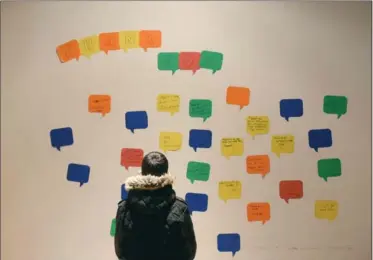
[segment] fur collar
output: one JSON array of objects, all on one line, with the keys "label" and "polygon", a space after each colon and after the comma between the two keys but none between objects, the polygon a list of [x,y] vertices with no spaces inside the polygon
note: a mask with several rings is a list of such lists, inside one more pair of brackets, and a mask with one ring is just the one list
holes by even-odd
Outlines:
[{"label": "fur collar", "polygon": [[125,187],[127,191],[132,190],[154,190],[162,188],[168,185],[172,185],[174,181],[174,178],[168,173],[161,176],[147,175],[140,175],[129,177],[125,182]]}]

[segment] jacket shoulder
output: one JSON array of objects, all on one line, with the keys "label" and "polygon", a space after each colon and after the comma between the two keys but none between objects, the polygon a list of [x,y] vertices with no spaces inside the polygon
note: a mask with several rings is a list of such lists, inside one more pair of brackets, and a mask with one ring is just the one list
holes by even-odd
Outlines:
[{"label": "jacket shoulder", "polygon": [[175,222],[183,222],[185,213],[187,213],[188,209],[188,206],[186,202],[182,199],[178,197],[176,197],[175,201],[172,206],[168,217],[168,221],[172,223]]}]

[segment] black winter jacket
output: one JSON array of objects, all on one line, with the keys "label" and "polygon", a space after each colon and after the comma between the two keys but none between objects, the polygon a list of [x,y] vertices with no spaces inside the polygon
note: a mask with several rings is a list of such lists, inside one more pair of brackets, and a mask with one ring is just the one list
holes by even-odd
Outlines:
[{"label": "black winter jacket", "polygon": [[[119,202],[116,218],[115,251],[117,256],[120,260],[193,260],[195,256],[197,247],[193,225],[187,205],[184,200],[177,198],[171,185],[153,187],[140,185],[133,185],[128,193],[128,198]],[[126,188],[131,185],[126,182]]]}]

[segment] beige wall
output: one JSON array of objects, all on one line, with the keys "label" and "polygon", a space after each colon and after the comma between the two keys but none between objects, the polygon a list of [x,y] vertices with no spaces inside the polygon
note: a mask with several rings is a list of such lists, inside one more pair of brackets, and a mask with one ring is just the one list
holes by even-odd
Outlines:
[{"label": "beige wall", "polygon": [[[55,2],[51,3],[2,3],[1,28],[1,237],[1,260],[74,260],[91,260],[114,259],[113,239],[109,234],[111,220],[116,212],[116,204],[120,198],[120,186],[126,177],[137,173],[137,169],[126,170],[118,164],[122,147],[141,147],[146,152],[158,149],[159,131],[180,131],[183,135],[183,146],[180,152],[168,152],[172,173],[177,177],[176,190],[182,198],[186,192],[206,192],[209,196],[208,212],[193,214],[198,242],[197,260],[232,259],[230,253],[219,253],[216,244],[217,233],[236,232],[241,233],[241,250],[234,259],[272,260],[276,259],[301,260],[368,260],[371,256],[371,76],[371,11],[369,3],[334,3],[206,2],[135,2],[131,3],[117,2],[94,3]],[[209,49],[224,53],[223,70],[214,74],[201,70],[193,76],[187,72],[170,73],[157,71],[156,57],[159,50],[120,52],[94,55],[90,61],[83,57],[79,62],[59,63],[55,53],[56,46],[72,39],[100,33],[127,30],[158,29],[163,33],[162,51],[198,51]],[[250,86],[252,93],[251,104],[241,111],[225,104],[225,88],[230,85]],[[258,176],[250,176],[245,173],[245,158],[247,154],[268,154],[271,159],[271,173],[263,180]],[[309,129],[327,127],[333,130],[333,147],[316,153],[308,147],[307,133]],[[284,179],[301,179],[304,183],[304,198],[285,204],[278,196],[278,182]],[[323,97],[328,94],[345,95],[349,100],[348,113],[339,120],[322,112]],[[270,134],[252,140],[245,131],[245,118],[249,115],[269,115],[271,122]],[[87,97],[95,92],[112,94],[112,112],[104,118],[87,112]],[[263,226],[259,223],[248,223],[246,219],[246,203],[255,201],[271,202],[271,220]],[[206,123],[188,116],[189,98],[206,98],[214,100],[213,116]],[[317,159],[335,157],[342,159],[343,175],[325,182],[317,176]],[[149,129],[132,134],[124,128],[124,111],[145,109],[149,115]],[[51,129],[70,125],[74,131],[75,144],[59,152],[51,148],[49,134]],[[188,133],[191,128],[204,128],[213,130],[213,148],[194,152],[188,145]],[[181,95],[181,112],[172,117],[168,114],[155,112],[155,100],[158,93],[172,93]],[[287,122],[279,116],[279,99],[298,97],[304,100],[304,116]],[[192,159],[211,163],[211,177],[209,181],[192,184],[185,177],[186,165]],[[340,210],[337,219],[331,223],[314,218],[314,202],[319,199],[330,199],[339,201]],[[219,139],[230,136],[245,138],[245,155],[227,160],[220,153]],[[295,153],[277,158],[270,150],[271,134],[295,135]],[[243,186],[242,199],[225,203],[218,198],[218,182],[224,180],[240,180]],[[72,162],[91,165],[90,182],[82,187],[66,180],[67,165]]]}]

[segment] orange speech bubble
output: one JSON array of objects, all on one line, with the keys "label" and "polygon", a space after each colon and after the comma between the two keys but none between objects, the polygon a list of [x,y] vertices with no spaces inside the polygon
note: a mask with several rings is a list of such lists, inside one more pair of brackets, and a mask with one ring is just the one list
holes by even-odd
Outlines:
[{"label": "orange speech bubble", "polygon": [[265,224],[268,221],[270,220],[270,204],[268,203],[249,203],[247,206],[247,220],[250,222],[256,222],[258,221],[263,223],[261,224]]},{"label": "orange speech bubble", "polygon": [[76,40],[72,40],[70,41],[65,43],[61,45],[57,46],[56,51],[58,56],[61,63],[64,63],[69,61],[75,58],[78,62],[81,52],[80,54],[79,42]]},{"label": "orange speech bubble", "polygon": [[299,199],[303,198],[303,182],[299,180],[289,180],[287,181],[281,181],[279,185],[280,193],[280,198],[285,200],[286,203],[289,203],[289,199]]},{"label": "orange speech bubble", "polygon": [[247,106],[250,102],[250,89],[245,87],[228,86],[226,93],[226,103],[228,104],[235,105],[239,105],[241,110],[244,106]]},{"label": "orange speech bubble", "polygon": [[141,167],[142,162],[144,154],[143,150],[141,149],[127,148],[123,148],[121,151],[121,165],[125,167],[128,170],[129,167]]},{"label": "orange speech bubble", "polygon": [[261,174],[263,178],[270,172],[270,160],[268,155],[255,155],[251,156],[247,156],[246,161],[246,169],[248,174]]},{"label": "orange speech bubble", "polygon": [[109,33],[103,33],[99,34],[100,50],[104,51],[106,55],[109,51],[118,50],[120,49],[119,34],[119,32],[111,32]]},{"label": "orange speech bubble", "polygon": [[161,31],[157,30],[142,30],[139,35],[140,37],[140,47],[144,49],[144,51],[147,51],[148,48],[159,48],[161,47],[162,39]]},{"label": "orange speech bubble", "polygon": [[103,117],[104,116],[111,111],[111,97],[108,95],[91,95],[89,96],[88,105],[88,111],[91,113],[101,113]]}]

